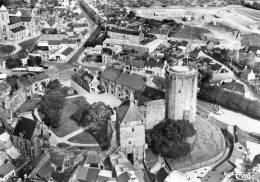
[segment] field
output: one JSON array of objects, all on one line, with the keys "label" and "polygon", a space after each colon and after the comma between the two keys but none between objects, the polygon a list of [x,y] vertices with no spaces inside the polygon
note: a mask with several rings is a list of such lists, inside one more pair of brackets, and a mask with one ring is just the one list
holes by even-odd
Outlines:
[{"label": "field", "polygon": [[91,144],[96,144],[97,142],[93,136],[87,131],[85,131],[67,140],[70,142],[76,143]]},{"label": "field", "polygon": [[184,28],[183,28],[177,32],[177,33],[172,36],[176,38],[191,39],[201,39],[201,35],[204,33],[209,33],[211,32],[204,28],[194,27],[188,26],[184,26]]},{"label": "field", "polygon": [[32,49],[39,38],[40,37],[35,37],[37,38],[33,38],[20,43],[19,42],[19,46],[21,46],[21,50],[16,54],[18,55],[23,54],[28,51],[32,51],[30,50]]},{"label": "field", "polygon": [[110,0],[108,1],[121,6],[137,7],[141,7],[160,6],[164,7],[169,6],[195,6],[199,5],[201,6],[205,5],[210,6],[223,6],[227,4],[240,4],[240,1],[238,0]]},{"label": "field", "polygon": [[62,137],[67,135],[73,132],[74,131],[78,130],[80,128],[77,124],[76,122],[75,122],[70,118],[72,114],[74,114],[79,107],[74,103],[73,102],[74,99],[70,99],[68,100],[67,100],[62,112],[62,117],[61,115],[60,123],[61,125],[57,128],[52,128],[52,130],[57,136]]}]

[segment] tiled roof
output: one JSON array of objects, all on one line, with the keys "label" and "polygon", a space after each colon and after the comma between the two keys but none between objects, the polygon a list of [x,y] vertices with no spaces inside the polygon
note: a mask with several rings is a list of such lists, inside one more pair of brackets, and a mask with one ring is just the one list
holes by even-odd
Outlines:
[{"label": "tiled roof", "polygon": [[32,137],[36,127],[37,123],[36,121],[26,118],[22,117],[18,122],[12,134],[15,136],[21,137],[28,140],[31,140]]},{"label": "tiled roof", "polygon": [[32,82],[33,83],[34,83],[48,79],[50,77],[45,73],[41,73],[39,74],[38,74],[32,77],[29,77],[28,80]]},{"label": "tiled roof", "polygon": [[15,170],[16,169],[14,165],[9,162],[7,163],[3,164],[5,165],[0,166],[0,177],[3,177],[7,174],[13,170]]},{"label": "tiled roof", "polygon": [[25,30],[25,27],[24,26],[21,26],[11,29],[12,32],[15,33]]},{"label": "tiled roof", "polygon": [[121,74],[122,74],[122,71],[113,67],[110,67],[108,68],[102,72],[103,73],[99,76],[102,78],[106,79],[110,81],[116,82]]},{"label": "tiled roof", "polygon": [[130,30],[138,31],[140,27],[139,25],[128,25],[126,28]]},{"label": "tiled roof", "polygon": [[126,71],[124,72],[123,72],[117,81],[117,83],[125,86],[135,90],[139,90],[143,89],[143,88],[145,85],[145,77],[138,74],[134,73],[131,74],[130,72]]},{"label": "tiled roof", "polygon": [[0,166],[1,166],[5,163],[7,163],[5,162],[10,160],[10,159],[6,152],[2,151],[0,151]]},{"label": "tiled roof", "polygon": [[80,23],[82,24],[75,24],[74,23],[73,28],[82,28],[87,27],[89,26],[85,23]]},{"label": "tiled roof", "polygon": [[25,22],[30,22],[32,18],[27,16],[23,16],[19,18],[22,20],[20,21]]},{"label": "tiled roof", "polygon": [[0,81],[0,92],[4,91],[9,88],[12,87],[6,82],[2,81],[1,83]]},{"label": "tiled roof", "polygon": [[117,109],[116,111],[117,115],[117,121],[121,123],[126,123],[134,121],[138,121],[143,120],[143,118],[140,112],[138,110],[136,105],[130,103],[133,101],[126,101],[120,105]]},{"label": "tiled roof", "polygon": [[138,36],[139,35],[139,31],[135,31],[131,30],[123,29],[112,27],[108,30],[111,32],[114,32],[124,34],[128,34]]},{"label": "tiled roof", "polygon": [[168,173],[166,172],[164,168],[161,168],[157,173],[153,175],[155,177],[157,182],[164,182],[166,178],[168,175]]},{"label": "tiled roof", "polygon": [[113,51],[109,48],[105,47],[102,49],[102,53],[110,55],[112,55]]},{"label": "tiled roof", "polygon": [[152,67],[150,68],[154,67],[158,67],[162,68],[164,65],[164,61],[160,59],[156,59],[158,60],[154,59],[151,58],[147,60],[145,64],[146,67]]},{"label": "tiled roof", "polygon": [[65,49],[61,54],[66,56],[70,55],[73,51],[74,49],[70,47],[69,47]]},{"label": "tiled roof", "polygon": [[51,45],[60,45],[60,41],[58,40],[48,40],[48,44]]},{"label": "tiled roof", "polygon": [[53,166],[53,163],[49,160],[47,161],[41,166],[37,172],[37,176],[39,176],[43,178],[44,177],[51,176],[52,172],[56,171],[55,170]]},{"label": "tiled roof", "polygon": [[10,23],[8,24],[11,25],[21,22],[30,22],[31,21],[31,17],[25,16],[17,17],[19,16],[9,16]]}]

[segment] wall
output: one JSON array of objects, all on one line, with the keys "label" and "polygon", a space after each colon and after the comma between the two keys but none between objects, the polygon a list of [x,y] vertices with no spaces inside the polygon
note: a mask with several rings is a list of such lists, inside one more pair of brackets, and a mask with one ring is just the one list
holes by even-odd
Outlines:
[{"label": "wall", "polygon": [[161,100],[158,100],[147,102],[144,114],[146,119],[146,124],[145,122],[146,130],[150,130],[151,129],[160,122],[165,119],[165,100],[163,99],[159,99]]},{"label": "wall", "polygon": [[13,93],[13,94],[10,99],[11,104],[13,108],[12,107],[13,112],[17,111],[26,100],[27,98],[26,94],[26,90],[23,88],[21,88],[19,89]]}]

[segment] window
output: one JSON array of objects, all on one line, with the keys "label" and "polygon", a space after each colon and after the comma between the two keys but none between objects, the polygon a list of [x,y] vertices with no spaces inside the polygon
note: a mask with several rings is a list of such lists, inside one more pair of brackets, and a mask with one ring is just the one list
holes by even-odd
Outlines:
[{"label": "window", "polygon": [[132,131],[133,133],[135,130],[133,126]]}]

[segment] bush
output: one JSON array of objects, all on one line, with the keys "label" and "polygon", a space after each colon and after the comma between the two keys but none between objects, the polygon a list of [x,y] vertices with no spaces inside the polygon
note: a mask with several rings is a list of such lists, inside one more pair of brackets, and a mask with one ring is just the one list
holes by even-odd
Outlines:
[{"label": "bush", "polygon": [[195,130],[192,124],[185,120],[174,121],[172,120],[168,120],[160,123],[154,127],[152,131],[148,133],[147,142],[152,148],[153,152],[156,154],[160,154],[164,157],[166,157],[176,159],[183,157],[184,157],[190,153],[190,148],[191,150],[190,144],[186,142],[187,137],[191,137],[195,134]]},{"label": "bush", "polygon": [[22,65],[22,63],[20,59],[11,57],[7,59],[6,62],[6,66],[9,70],[10,69],[18,67],[21,67]]},{"label": "bush", "polygon": [[207,86],[209,87],[202,88],[199,93],[198,96],[200,99],[219,104],[220,105],[228,108],[234,111],[240,112],[251,117],[255,118],[260,119],[260,102],[257,100],[250,100],[241,95],[227,91],[223,90],[221,87],[215,86]]}]

